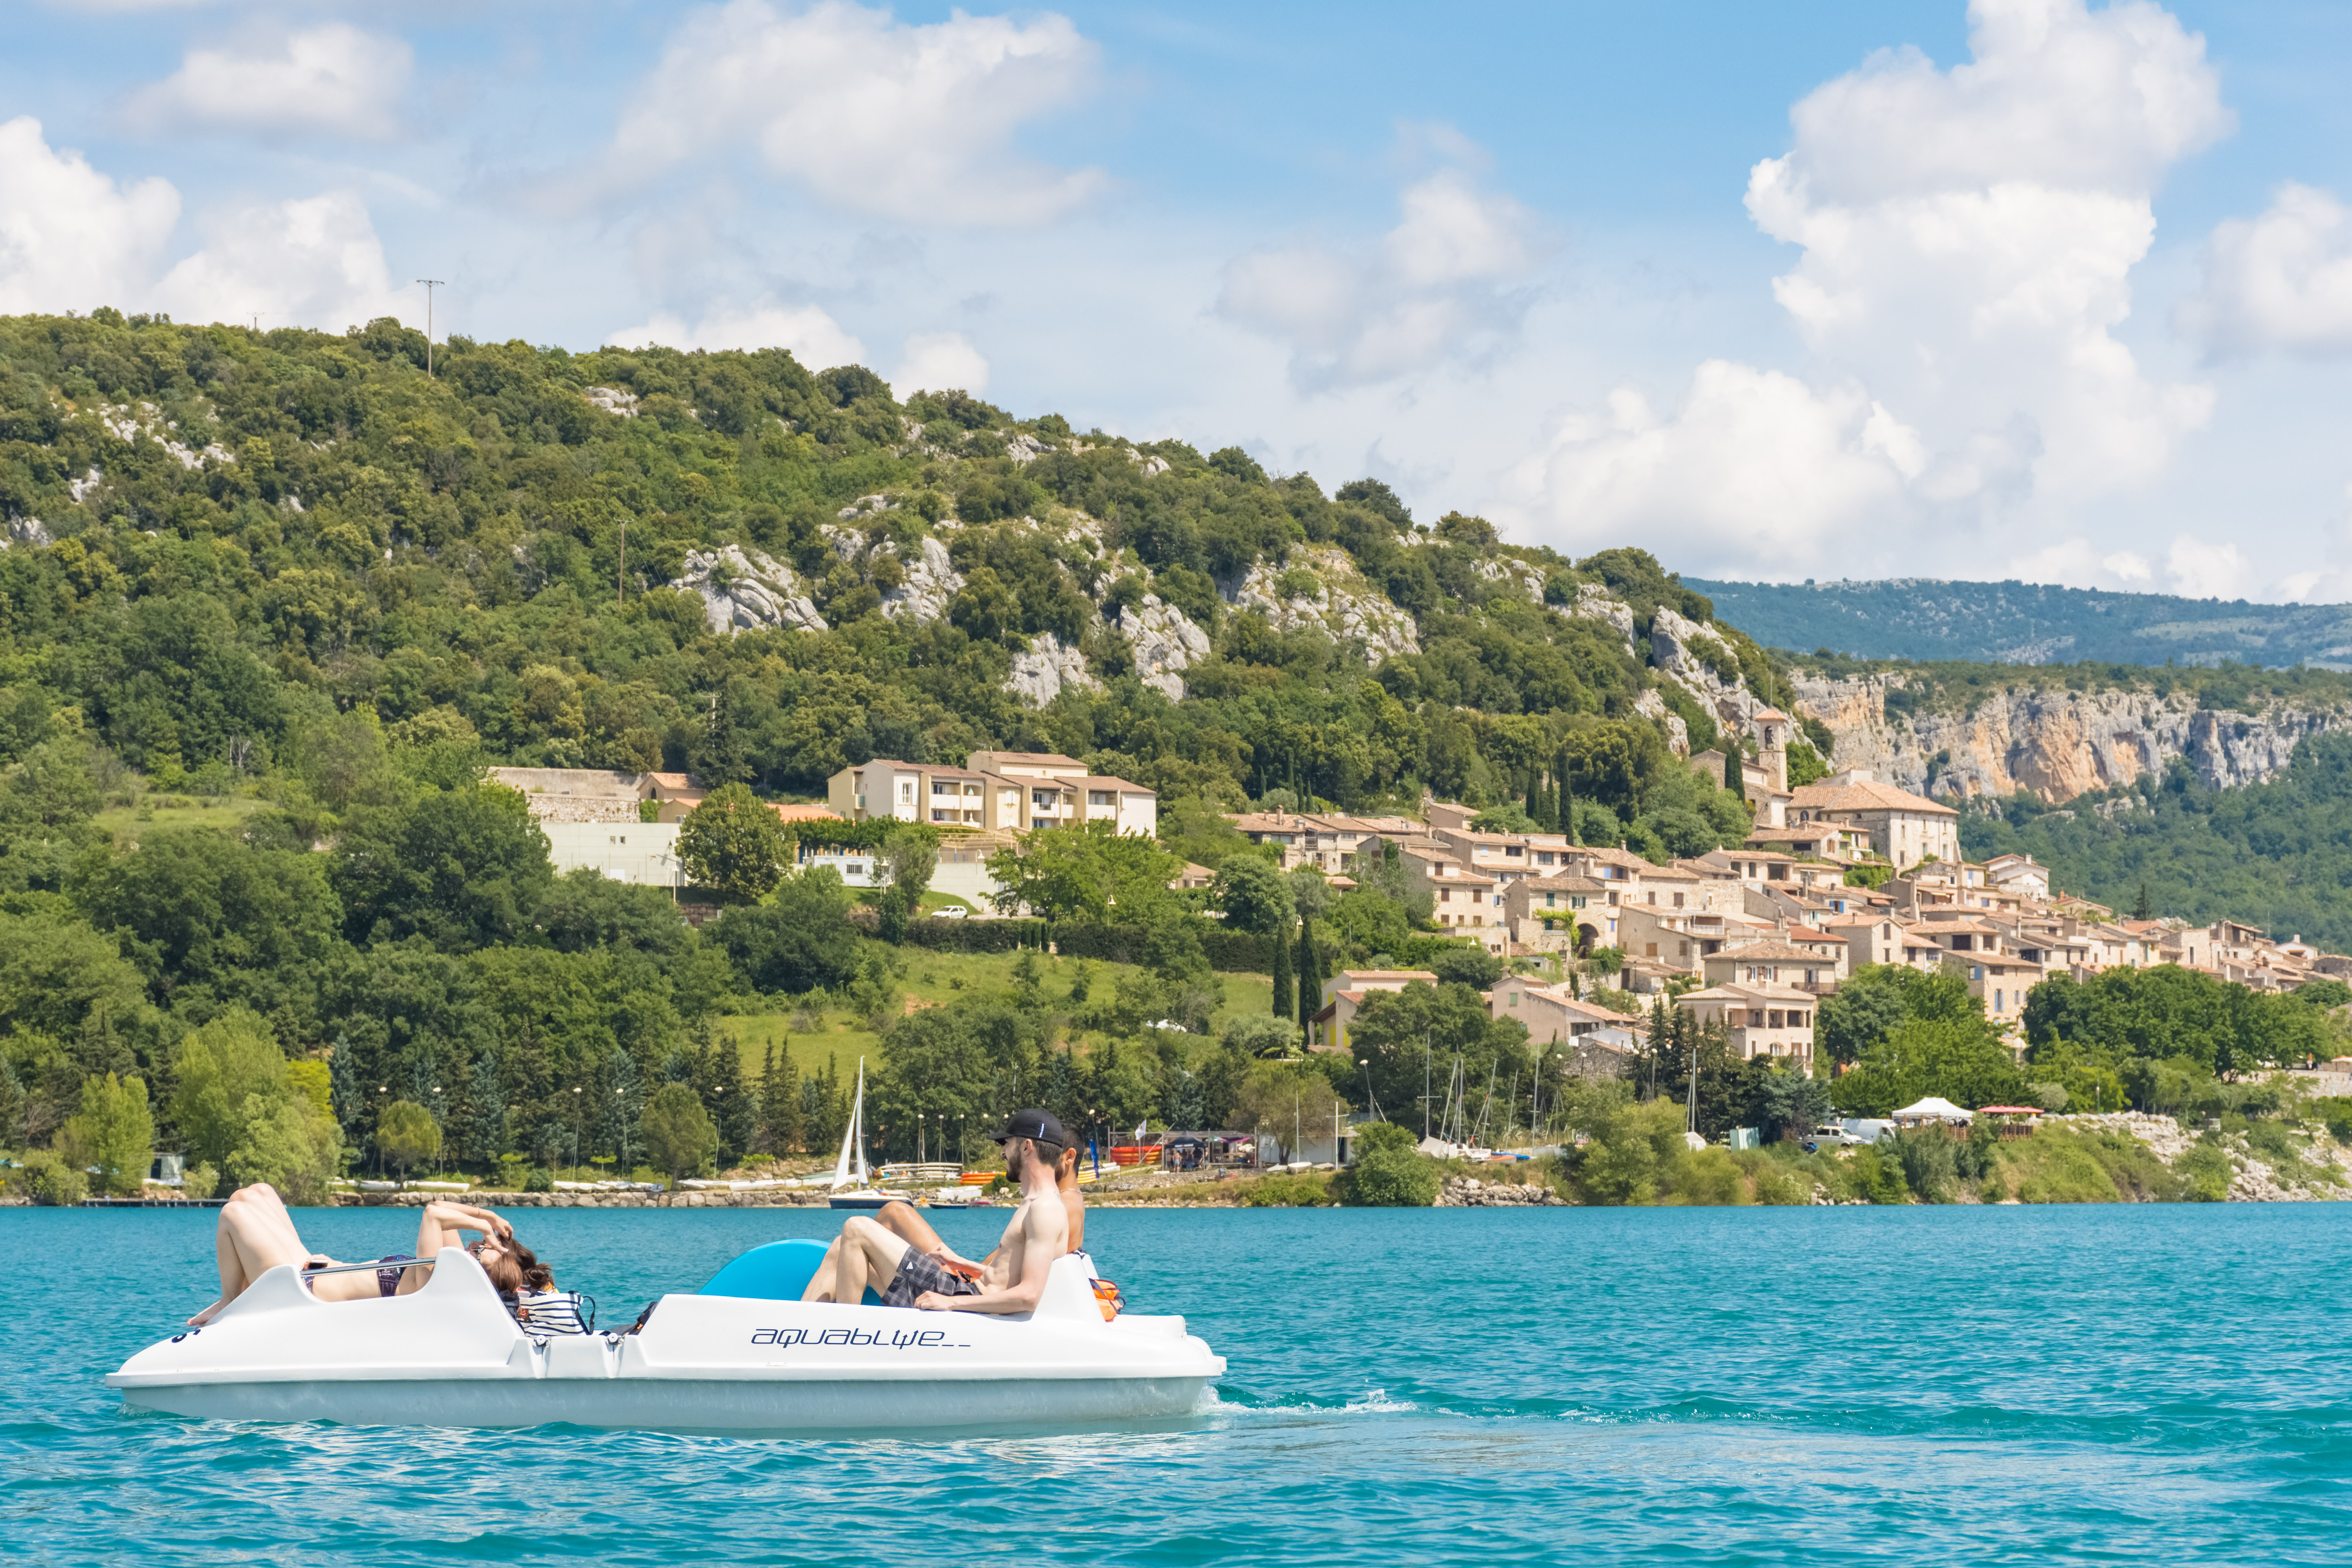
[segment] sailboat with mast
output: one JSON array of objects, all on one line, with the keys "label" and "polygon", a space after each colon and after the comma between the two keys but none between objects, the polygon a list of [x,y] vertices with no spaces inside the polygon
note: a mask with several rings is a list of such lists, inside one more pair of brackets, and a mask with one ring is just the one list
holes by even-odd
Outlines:
[{"label": "sailboat with mast", "polygon": [[[861,1056],[852,1112],[832,1180],[833,1191],[828,1203],[833,1209],[879,1209],[895,1197],[875,1188],[866,1153],[863,1121],[864,1059]],[[840,1189],[854,1183],[852,1190],[845,1192]]]}]

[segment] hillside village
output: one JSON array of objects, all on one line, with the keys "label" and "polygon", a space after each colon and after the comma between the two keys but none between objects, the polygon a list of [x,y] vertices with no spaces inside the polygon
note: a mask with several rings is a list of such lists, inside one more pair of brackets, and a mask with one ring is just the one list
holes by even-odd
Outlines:
[{"label": "hillside village", "polygon": [[[1533,1044],[1570,1047],[1604,1076],[1630,1060],[1648,1026],[1645,1013],[1619,1011],[1586,994],[1590,983],[1633,998],[1666,999],[1698,1023],[1720,1026],[1736,1055],[1813,1070],[1818,1005],[1864,965],[1898,965],[1959,977],[2021,1064],[2026,1047],[2021,1022],[2031,988],[2056,974],[2082,981],[2113,969],[2169,965],[2261,992],[2285,993],[2318,977],[2352,978],[2352,960],[2230,920],[2196,927],[2177,918],[2133,919],[2052,886],[2047,869],[2021,854],[1972,863],[1960,857],[1955,809],[1850,769],[1790,787],[1788,716],[1760,708],[1738,775],[1758,825],[1741,846],[1658,862],[1619,846],[1583,846],[1565,833],[1482,831],[1475,807],[1426,799],[1420,816],[1275,809],[1226,814],[1232,826],[1284,872],[1308,869],[1345,890],[1360,867],[1392,857],[1438,930],[1503,960],[1507,973],[1486,994],[1490,1015],[1524,1023]],[[1157,792],[1055,753],[976,752],[960,767],[877,759],[840,771],[824,805],[772,804],[781,821],[908,821],[940,830],[939,865],[929,884],[953,919],[1024,915],[987,869],[991,855],[1019,850],[1027,834],[1095,822],[1149,838],[1160,830]],[[667,886],[703,919],[677,852],[678,826],[704,793],[688,774],[493,768],[490,776],[524,793],[561,871],[584,866],[621,880]],[[1369,994],[1438,979],[1428,970],[1359,969],[1329,976],[1307,1030],[1310,1050],[1348,1052],[1349,1025]],[[875,849],[815,837],[797,849],[802,867],[829,866],[852,888],[881,887],[889,873]],[[1212,868],[1187,863],[1171,889],[1213,889]],[[1687,760],[1709,779],[1727,776],[1725,753],[1707,750]]]}]

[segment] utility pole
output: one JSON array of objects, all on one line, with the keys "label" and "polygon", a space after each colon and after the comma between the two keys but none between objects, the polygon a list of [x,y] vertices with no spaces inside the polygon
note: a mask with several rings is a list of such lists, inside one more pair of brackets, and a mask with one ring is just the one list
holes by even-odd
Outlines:
[{"label": "utility pole", "polygon": [[446,286],[446,280],[419,279],[414,281],[427,288],[428,297],[428,325],[427,329],[428,378],[434,377],[433,347],[434,289],[440,286]]}]

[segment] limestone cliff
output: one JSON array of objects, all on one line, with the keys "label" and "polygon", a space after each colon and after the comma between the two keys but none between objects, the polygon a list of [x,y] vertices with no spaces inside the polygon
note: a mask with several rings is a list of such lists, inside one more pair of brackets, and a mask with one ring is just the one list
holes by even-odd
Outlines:
[{"label": "limestone cliff", "polygon": [[1801,713],[1827,726],[1835,739],[1833,767],[1872,769],[1879,778],[1916,792],[1943,796],[2007,795],[2022,790],[2053,802],[2137,780],[2182,757],[2210,786],[2230,787],[2262,782],[2282,772],[2304,736],[2352,724],[2352,711],[2337,706],[2273,703],[2252,714],[2201,708],[2184,691],[2162,696],[2147,686],[2085,690],[2019,685],[1989,693],[1973,705],[1906,711],[1901,694],[1891,710],[1889,693],[1904,694],[1919,679],[1900,671],[1833,679],[1799,671],[1791,676]]}]

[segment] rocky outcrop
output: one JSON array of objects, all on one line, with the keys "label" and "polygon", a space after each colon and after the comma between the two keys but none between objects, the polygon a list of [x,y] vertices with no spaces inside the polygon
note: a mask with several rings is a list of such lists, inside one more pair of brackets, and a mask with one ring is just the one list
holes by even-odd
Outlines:
[{"label": "rocky outcrop", "polygon": [[1485,1182],[1476,1178],[1455,1176],[1447,1179],[1432,1206],[1565,1206],[1567,1201],[1552,1189],[1538,1183],[1518,1184]]},{"label": "rocky outcrop", "polygon": [[[2274,1165],[2252,1151],[2244,1133],[2218,1133],[2218,1145],[2231,1165],[2226,1202],[2300,1202],[2352,1200],[2352,1154],[2324,1133],[2315,1132],[2306,1159],[2285,1161],[2286,1169]],[[2119,1132],[2141,1141],[2166,1167],[2172,1167],[2200,1141],[2172,1118],[2126,1111],[2052,1117],[2049,1121],[2084,1132]]]},{"label": "rocky outcrop", "polygon": [[1083,654],[1076,647],[1065,647],[1053,631],[1037,633],[1027,650],[1014,653],[1005,689],[1031,706],[1044,708],[1068,687],[1098,691],[1102,684],[1087,672]]},{"label": "rocky outcrop", "polygon": [[936,538],[926,536],[912,553],[898,552],[906,574],[900,585],[883,593],[881,613],[887,616],[907,616],[922,625],[944,617],[951,598],[963,586],[964,577],[953,568],[947,548]]},{"label": "rocky outcrop", "polygon": [[1754,715],[1768,705],[1747,688],[1730,643],[1711,627],[1686,618],[1669,606],[1660,605],[1654,615],[1649,634],[1651,661],[1660,677],[1678,687],[1727,731],[1744,734]]},{"label": "rocky outcrop", "polygon": [[1687,755],[1689,752],[1688,723],[1678,714],[1675,713],[1658,691],[1654,689],[1643,690],[1635,700],[1634,708],[1637,713],[1662,725],[1666,731],[1671,748],[1678,755]]},{"label": "rocky outcrop", "polygon": [[602,386],[593,386],[586,389],[583,395],[588,402],[604,411],[621,417],[635,419],[637,416],[639,399],[634,392],[625,389]]},{"label": "rocky outcrop", "polygon": [[101,405],[95,410],[102,427],[119,439],[130,444],[143,436],[152,440],[185,468],[194,470],[208,461],[229,465],[236,460],[232,454],[209,438],[202,447],[191,447],[179,438],[180,422],[164,418],[158,405],[143,402],[120,405]]},{"label": "rocky outcrop", "polygon": [[[1360,575],[1344,549],[1309,546],[1294,550],[1285,565],[1258,561],[1242,579],[1220,586],[1225,599],[1238,609],[1259,612],[1276,631],[1287,632],[1306,627],[1322,631],[1342,645],[1360,645],[1367,662],[1374,665],[1390,657],[1420,651],[1413,619]],[[1313,593],[1294,592],[1283,594],[1283,579],[1301,571],[1315,579]]]},{"label": "rocky outcrop", "polygon": [[54,536],[38,518],[11,516],[6,520],[5,538],[0,538],[0,550],[19,544],[30,548],[46,547],[54,543]]},{"label": "rocky outcrop", "polygon": [[1916,678],[1899,672],[1841,679],[1801,675],[1794,680],[1800,712],[1828,726],[1834,739],[1833,766],[1870,768],[1879,779],[1916,792],[1938,795],[2007,795],[2022,790],[2052,803],[2135,781],[2181,757],[2209,786],[2231,787],[2265,781],[2284,770],[2302,738],[2352,724],[2352,711],[2332,707],[2275,705],[2252,715],[2198,708],[2188,695],[2126,688],[2091,692],[2018,685],[1989,692],[1968,710],[1906,712],[1901,700],[1890,710],[1888,696],[1905,690]]},{"label": "rocky outcrop", "polygon": [[1146,594],[1139,604],[1123,605],[1116,626],[1130,644],[1138,676],[1146,684],[1157,687],[1173,701],[1181,701],[1186,691],[1181,672],[1208,657],[1212,646],[1207,634],[1175,606],[1163,603],[1156,595]]},{"label": "rocky outcrop", "polygon": [[1572,617],[1596,620],[1611,626],[1631,650],[1634,645],[1635,621],[1631,606],[1599,584],[1586,584],[1579,586],[1577,599],[1573,605],[1562,607],[1561,613]]},{"label": "rocky outcrop", "polygon": [[760,552],[730,545],[715,552],[689,552],[676,586],[703,597],[707,622],[713,633],[728,635],[742,630],[786,628],[823,631],[828,627],[792,569]]},{"label": "rocky outcrop", "polygon": [[1510,557],[1497,557],[1479,562],[1475,569],[1479,575],[1520,597],[1538,604],[1544,603],[1546,582],[1544,571],[1531,563]]}]

